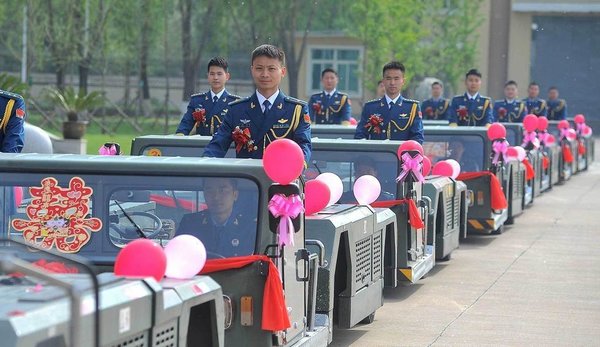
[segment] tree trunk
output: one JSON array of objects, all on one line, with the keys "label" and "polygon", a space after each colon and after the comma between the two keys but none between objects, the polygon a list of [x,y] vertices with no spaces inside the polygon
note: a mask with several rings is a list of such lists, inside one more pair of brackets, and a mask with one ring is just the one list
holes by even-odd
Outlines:
[{"label": "tree trunk", "polygon": [[184,83],[182,101],[187,101],[194,92],[197,81],[197,72],[193,63],[192,38],[191,22],[192,0],[180,0],[179,4],[180,8],[182,29],[182,44],[183,66],[183,73]]},{"label": "tree trunk", "polygon": [[131,84],[130,79],[130,61],[128,60],[125,64],[124,73],[125,77],[124,86],[124,96],[123,94],[124,104],[127,109],[129,107],[129,103],[131,98],[130,93]]},{"label": "tree trunk", "polygon": [[65,77],[64,66],[57,65],[55,73],[56,77],[56,86],[58,90],[63,91],[65,87]]},{"label": "tree trunk", "polygon": [[146,100],[150,99],[150,92],[149,88],[147,71],[149,47],[149,41],[148,32],[150,28],[149,17],[149,0],[142,0],[141,12],[142,12],[141,38],[140,47],[140,72],[139,76],[141,91],[141,95],[142,99]]},{"label": "tree trunk", "polygon": [[85,63],[80,63],[78,67],[79,73],[79,92],[85,95],[88,93],[88,83],[89,69],[88,64],[84,62]]}]

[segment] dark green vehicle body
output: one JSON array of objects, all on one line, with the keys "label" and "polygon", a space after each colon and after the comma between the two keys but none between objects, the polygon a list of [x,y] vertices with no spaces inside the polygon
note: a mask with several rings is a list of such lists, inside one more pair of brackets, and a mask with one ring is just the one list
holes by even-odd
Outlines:
[{"label": "dark green vehicle body", "polygon": [[[229,178],[236,181],[240,196],[236,203],[242,205],[249,216],[252,243],[246,245],[251,250],[239,255],[266,254],[272,258],[283,281],[291,327],[285,331],[272,332],[261,329],[264,284],[269,270],[266,262],[260,261],[241,268],[217,272],[209,274],[222,288],[226,321],[205,323],[225,327],[224,342],[228,346],[248,345],[257,346],[296,345],[312,344],[322,346],[327,344],[328,326],[315,326],[316,319],[309,303],[316,301],[309,289],[317,284],[310,274],[318,275],[317,256],[309,254],[305,249],[304,220],[301,215],[297,220],[298,227],[294,236],[295,245],[286,246],[283,252],[277,252],[276,235],[270,226],[270,215],[267,206],[273,183],[266,175],[260,161],[252,160],[142,157],[16,154],[0,154],[0,187],[4,203],[0,203],[0,219],[4,221],[0,227],[0,237],[22,238],[22,233],[13,229],[8,221],[23,217],[28,198],[26,193],[21,205],[15,206],[9,202],[16,201],[11,192],[17,187],[39,187],[43,180],[53,176],[61,187],[67,187],[74,177],[80,177],[92,191],[89,202],[90,210],[88,217],[101,219],[102,223],[100,230],[89,233],[90,239],[77,253],[106,270],[111,270],[117,254],[124,244],[140,236],[129,231],[132,224],[124,214],[128,214],[154,242],[164,244],[176,234],[182,217],[189,212],[196,213],[204,208],[203,185],[210,178]],[[219,257],[219,249],[207,249],[209,256]],[[250,310],[241,313],[242,299]],[[286,187],[301,192],[302,186],[291,185]],[[118,200],[121,207],[114,206]]]}]

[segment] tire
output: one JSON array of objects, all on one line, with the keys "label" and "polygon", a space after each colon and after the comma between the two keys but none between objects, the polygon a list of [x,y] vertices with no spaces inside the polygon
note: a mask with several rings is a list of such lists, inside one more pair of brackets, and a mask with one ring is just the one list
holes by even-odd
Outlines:
[{"label": "tire", "polygon": [[452,253],[450,253],[448,254],[442,258],[440,259],[438,260],[442,262],[446,262],[450,260],[451,260],[452,256]]},{"label": "tire", "polygon": [[368,316],[363,319],[359,324],[370,324],[374,322],[375,312],[373,312]]},{"label": "tire", "polygon": [[504,224],[507,225],[513,225],[515,221],[514,222],[514,217],[508,217]]},{"label": "tire", "polygon": [[492,232],[491,234],[495,235],[499,235],[503,233],[504,231],[504,225],[501,226],[497,229],[493,231]]}]

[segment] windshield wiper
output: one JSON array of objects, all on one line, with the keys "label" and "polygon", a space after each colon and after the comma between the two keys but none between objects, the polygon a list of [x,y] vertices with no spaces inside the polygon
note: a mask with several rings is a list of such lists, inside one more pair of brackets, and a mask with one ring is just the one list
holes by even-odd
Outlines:
[{"label": "windshield wiper", "polygon": [[122,207],[117,200],[114,200],[114,201],[119,208],[123,214],[135,228],[136,229],[136,233],[142,238],[148,239],[147,238],[147,237],[140,227]]}]

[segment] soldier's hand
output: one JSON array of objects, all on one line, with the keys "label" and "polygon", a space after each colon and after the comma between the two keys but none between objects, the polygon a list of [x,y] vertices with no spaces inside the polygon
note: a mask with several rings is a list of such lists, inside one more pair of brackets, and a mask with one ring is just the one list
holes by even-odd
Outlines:
[{"label": "soldier's hand", "polygon": [[453,127],[457,127],[458,126],[457,123],[449,123],[449,126]]}]

